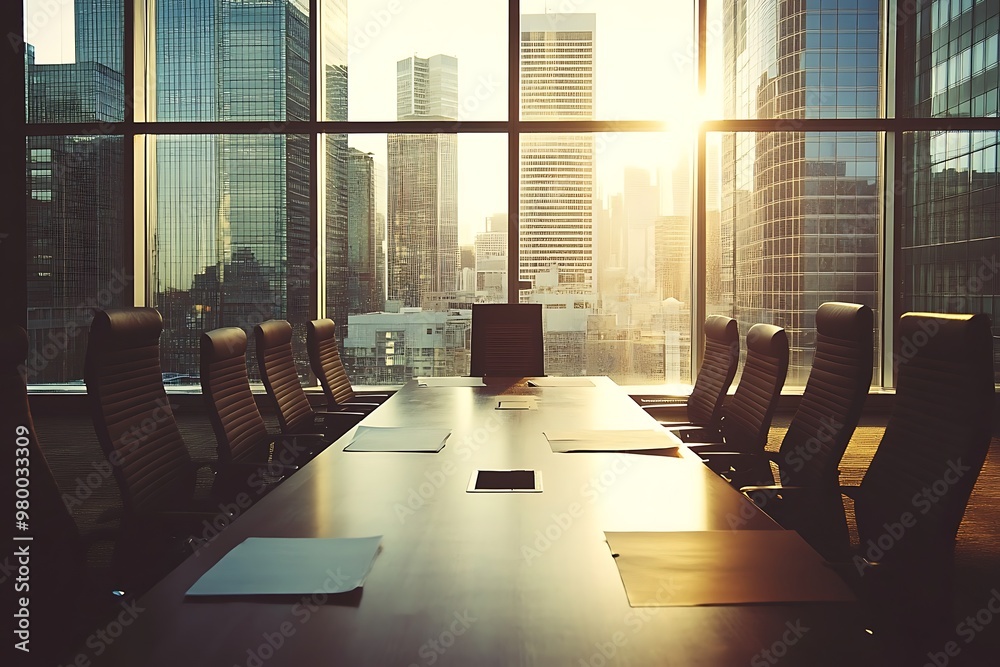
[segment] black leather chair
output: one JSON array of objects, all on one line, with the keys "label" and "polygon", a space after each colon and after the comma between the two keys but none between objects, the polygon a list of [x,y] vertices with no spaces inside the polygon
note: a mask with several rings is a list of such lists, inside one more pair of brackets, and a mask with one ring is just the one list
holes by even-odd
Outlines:
[{"label": "black leather chair", "polygon": [[241,328],[227,327],[205,332],[201,335],[200,376],[203,397],[216,437],[220,470],[227,470],[234,464],[261,468],[253,486],[259,492],[271,487],[278,480],[296,471],[298,466],[310,460],[323,446],[324,437],[322,433],[285,436],[268,432],[253,395],[246,369],[247,336]]},{"label": "black leather chair", "polygon": [[268,320],[256,326],[254,330],[258,366],[265,389],[273,404],[283,434],[309,434],[321,432],[326,436],[327,442],[331,442],[347,432],[366,415],[360,411],[322,411],[313,409],[299,379],[295,364],[291,345],[292,327],[286,320]]},{"label": "black leather chair", "polygon": [[533,377],[544,376],[544,348],[542,326],[542,304],[473,304],[470,375],[474,377]]},{"label": "black leather chair", "polygon": [[[835,489],[838,485],[838,466],[859,421],[870,387],[873,370],[873,311],[866,305],[830,302],[821,305],[816,312],[816,346],[809,378],[799,404],[778,451],[755,454],[705,454],[716,470],[725,469],[724,476],[736,486],[781,484],[787,497],[797,487],[803,492]],[[781,503],[777,501],[768,508],[777,514]]]},{"label": "black leather chair", "polygon": [[97,312],[91,325],[86,353],[84,374],[93,421],[100,445],[111,466],[120,491],[123,507],[122,525],[123,541],[134,551],[129,560],[139,567],[149,563],[148,573],[154,578],[191,552],[206,523],[227,525],[233,516],[223,508],[230,499],[226,493],[196,494],[198,469],[203,467],[216,482],[210,461],[196,461],[192,459],[179,431],[163,384],[159,351],[162,317],[153,308],[121,308]]},{"label": "black leather chair", "polygon": [[755,324],[747,333],[747,355],[742,375],[732,400],[723,409],[723,418],[718,430],[706,428],[692,428],[670,429],[689,447],[696,452],[723,451],[758,454],[764,451],[771,422],[786,377],[789,359],[788,340],[784,329],[769,324]]},{"label": "black leather chair", "polygon": [[728,391],[737,371],[740,355],[739,325],[735,319],[719,315],[712,315],[706,319],[704,328],[706,341],[703,362],[690,395],[686,401],[668,402],[661,404],[643,404],[643,409],[665,426],[692,425],[718,429],[721,424],[722,408]]},{"label": "black leather chair", "polygon": [[325,396],[328,410],[343,410],[364,412],[369,413],[390,397],[388,394],[374,393],[356,393],[342,363],[336,333],[336,324],[330,319],[311,320],[307,325],[307,347],[311,369],[319,380]]}]

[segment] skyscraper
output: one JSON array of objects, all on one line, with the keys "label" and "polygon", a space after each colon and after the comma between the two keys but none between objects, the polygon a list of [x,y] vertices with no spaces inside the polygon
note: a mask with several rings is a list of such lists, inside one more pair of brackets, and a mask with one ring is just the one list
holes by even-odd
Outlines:
[{"label": "skyscraper", "polygon": [[[388,221],[387,239],[388,299],[401,301],[407,307],[419,306],[426,293],[456,290],[459,262],[457,209],[457,136],[453,134],[388,134]],[[457,79],[458,59],[445,55],[436,55],[429,58],[411,57],[397,62],[397,120],[456,120],[458,107]]]},{"label": "skyscraper", "polygon": [[[877,135],[872,132],[807,133],[791,132],[731,133],[723,137],[723,204],[720,249],[733,252],[732,261],[722,258],[721,270],[734,278],[722,281],[723,301],[732,300],[732,310],[744,332],[755,322],[769,322],[786,328],[790,344],[789,384],[804,384],[812,361],[816,308],[823,302],[836,300],[858,302],[877,308],[878,238]],[[724,0],[726,30],[724,45],[724,100],[726,117],[761,118],[876,117],[878,108],[879,1],[853,0],[831,11],[796,2],[748,3],[743,0]]]},{"label": "skyscraper", "polygon": [[[592,295],[596,291],[595,168],[594,138],[591,134],[539,133],[521,135],[520,192],[519,213],[520,279],[531,281],[555,267],[558,273],[557,292]],[[521,16],[521,82],[521,118],[526,121],[594,119],[596,15],[581,14],[527,14]],[[532,292],[522,292],[521,300],[530,300]]]},{"label": "skyscraper", "polygon": [[348,313],[353,314],[368,313],[381,310],[384,300],[378,293],[377,269],[377,255],[381,253],[378,236],[376,209],[376,176],[374,158],[372,154],[349,148],[347,169],[348,187],[348,251],[346,264],[348,272]]}]

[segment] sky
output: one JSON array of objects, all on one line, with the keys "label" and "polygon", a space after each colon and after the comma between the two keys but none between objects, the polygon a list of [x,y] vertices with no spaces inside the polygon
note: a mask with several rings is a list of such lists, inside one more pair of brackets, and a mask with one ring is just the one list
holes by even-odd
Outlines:
[{"label": "sky", "polygon": [[[694,125],[704,106],[694,98],[694,69],[693,2],[685,0],[522,0],[522,13],[591,12],[597,15],[596,54],[597,118],[611,120],[673,120],[680,128],[675,134],[645,135],[605,135],[598,143],[597,165],[600,194],[604,197],[621,191],[624,166],[672,168],[681,144],[694,142]],[[507,32],[507,3],[492,0],[348,0],[349,120],[395,120],[395,62],[414,54],[424,57],[440,53],[456,56],[459,68],[460,120],[506,120],[507,103]],[[459,243],[472,243],[475,233],[484,229],[486,216],[507,210],[507,148],[505,135],[462,135],[458,140]],[[73,0],[25,0],[26,33],[40,63],[73,61]],[[349,145],[374,153],[386,172],[386,135],[351,135]],[[709,17],[709,47],[717,52],[721,49],[717,17],[720,0],[712,0],[717,12]],[[713,87],[707,106],[719,109],[719,91]],[[715,86],[722,76],[708,77]]]}]

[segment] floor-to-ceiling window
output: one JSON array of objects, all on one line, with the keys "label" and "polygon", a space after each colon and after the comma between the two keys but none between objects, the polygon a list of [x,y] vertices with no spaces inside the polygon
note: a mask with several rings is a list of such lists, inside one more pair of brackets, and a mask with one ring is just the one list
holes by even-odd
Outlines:
[{"label": "floor-to-ceiling window", "polygon": [[713,312],[736,317],[743,332],[758,321],[786,327],[793,352],[787,386],[804,385],[811,361],[817,305],[832,300],[867,303],[878,313],[876,386],[893,384],[893,319],[906,310],[988,312],[1000,307],[997,158],[998,6],[972,0],[602,0],[491,2],[376,0],[76,0],[73,4],[25,0],[25,66],[29,383],[80,385],[88,323],[97,308],[137,304],[155,306],[164,317],[163,368],[168,384],[197,384],[199,332],[221,326],[252,327],[270,317],[290,320],[302,377],[308,380],[303,327],[310,318],[335,319],[345,362],[357,384],[397,384],[418,376],[467,374],[473,303],[541,302],[549,374],[602,374],[625,384],[677,385],[690,382],[699,361],[700,321]]}]

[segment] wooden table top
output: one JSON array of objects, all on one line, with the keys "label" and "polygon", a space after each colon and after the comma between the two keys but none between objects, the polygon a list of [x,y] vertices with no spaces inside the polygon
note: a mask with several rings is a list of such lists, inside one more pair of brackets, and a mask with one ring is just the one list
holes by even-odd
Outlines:
[{"label": "wooden table top", "polygon": [[[553,453],[542,433],[546,430],[655,428],[655,422],[609,379],[595,377],[593,387],[527,387],[512,380],[483,387],[420,387],[412,381],[362,422],[372,426],[447,427],[453,433],[438,454],[344,452],[350,432],[264,498],[137,601],[136,620],[97,657],[89,647],[80,650],[97,664],[140,666],[415,665],[767,665],[776,656],[785,664],[864,664],[859,655],[871,642],[851,604],[767,605],[631,608],[603,531],[682,531],[779,528],[776,524],[697,460],[621,453]],[[362,589],[342,596],[311,595],[269,600],[232,598],[208,601],[185,599],[185,591],[229,550],[247,537],[361,537],[382,534],[382,548]],[[466,493],[470,477],[475,469],[526,469],[542,471],[542,493]],[[538,410],[495,410],[499,395],[537,396]]]}]

